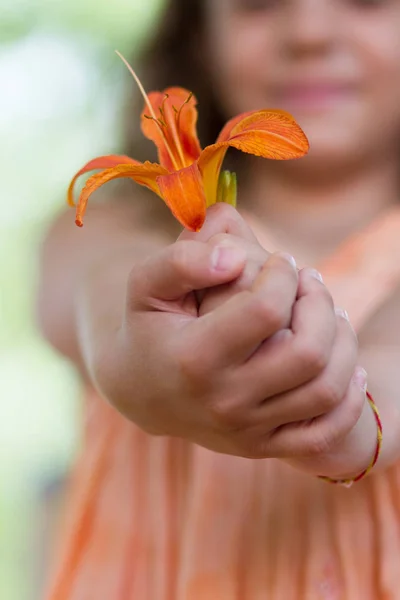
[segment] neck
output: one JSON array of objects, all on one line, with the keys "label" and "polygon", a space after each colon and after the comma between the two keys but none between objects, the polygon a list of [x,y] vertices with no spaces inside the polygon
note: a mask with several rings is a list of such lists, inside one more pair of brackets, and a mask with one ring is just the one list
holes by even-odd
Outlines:
[{"label": "neck", "polygon": [[343,169],[331,169],[325,174],[320,166],[310,163],[304,164],[308,159],[294,163],[269,163],[268,168],[257,162],[247,190],[248,197],[252,198],[252,209],[268,227],[280,247],[285,249],[309,263],[322,258],[332,252],[348,236],[369,224],[386,209],[400,201],[399,184],[399,165],[397,160],[387,160],[371,164],[348,166]]}]

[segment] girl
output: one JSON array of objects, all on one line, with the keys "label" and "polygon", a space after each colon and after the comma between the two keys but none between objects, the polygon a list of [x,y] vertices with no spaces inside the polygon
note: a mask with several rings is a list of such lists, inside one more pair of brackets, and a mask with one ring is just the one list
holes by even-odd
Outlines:
[{"label": "girl", "polygon": [[[312,151],[301,161],[279,163],[250,159],[234,165],[240,177],[240,206],[246,222],[230,207],[214,207],[199,235],[184,233],[175,244],[176,224],[149,198],[130,199],[120,190],[108,201],[91,204],[84,233],[72,228],[70,212],[57,220],[44,245],[40,309],[42,327],[49,340],[80,367],[88,388],[87,445],[76,472],[61,560],[49,596],[53,600],[137,600],[379,599],[400,598],[399,466],[400,450],[399,379],[400,321],[398,317],[400,229],[398,164],[400,120],[400,0],[172,0],[166,10],[164,24],[146,58],[147,90],[182,84],[199,98],[202,142],[212,143],[227,117],[256,108],[275,107],[291,111],[309,137]],[[320,473],[336,480],[354,479],[370,462],[376,448],[377,423],[365,396],[365,374],[360,365],[369,372],[369,387],[379,406],[384,428],[384,448],[372,474],[348,489],[319,480]],[[271,258],[263,248],[294,254],[299,265],[318,265],[326,283],[311,269],[296,270],[291,257],[278,251]],[[337,305],[346,307],[359,334],[359,351],[345,311],[334,311],[328,288]],[[128,154],[141,159],[133,132]],[[100,392],[112,406],[97,397]]]}]

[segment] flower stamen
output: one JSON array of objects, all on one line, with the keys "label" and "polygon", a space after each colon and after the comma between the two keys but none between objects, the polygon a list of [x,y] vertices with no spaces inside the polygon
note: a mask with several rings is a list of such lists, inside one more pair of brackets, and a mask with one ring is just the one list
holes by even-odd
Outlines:
[{"label": "flower stamen", "polygon": [[[135,72],[120,52],[116,50],[115,52],[124,63],[133,77],[138,86],[141,93],[150,112],[150,117],[150,119],[153,119],[159,126],[159,122],[150,101],[144,88]],[[166,148],[175,169],[179,168],[176,161],[173,153],[168,142],[165,132],[161,126],[160,130],[163,136]],[[166,123],[162,124],[167,127]],[[145,115],[148,118],[149,116]]]},{"label": "flower stamen", "polygon": [[175,111],[176,115],[176,123],[178,131],[179,131],[180,127],[180,119],[183,107],[188,104],[193,96],[193,92],[190,92],[187,99],[183,102],[179,110],[179,111],[174,107],[173,107]]}]

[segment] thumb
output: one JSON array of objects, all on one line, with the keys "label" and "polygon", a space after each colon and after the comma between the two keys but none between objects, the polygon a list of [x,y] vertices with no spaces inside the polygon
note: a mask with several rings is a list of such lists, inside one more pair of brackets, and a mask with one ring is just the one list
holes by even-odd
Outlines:
[{"label": "thumb", "polygon": [[234,246],[215,246],[202,242],[190,240],[186,241],[177,241],[133,268],[130,276],[129,289],[130,299],[134,304],[147,305],[147,299],[177,300],[192,291],[220,285],[231,281],[237,278],[243,270],[246,260],[246,251],[242,248]]}]

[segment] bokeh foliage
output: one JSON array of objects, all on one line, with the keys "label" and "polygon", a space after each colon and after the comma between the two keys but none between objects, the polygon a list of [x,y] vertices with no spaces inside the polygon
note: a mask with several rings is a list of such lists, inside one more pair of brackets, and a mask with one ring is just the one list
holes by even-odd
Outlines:
[{"label": "bokeh foliage", "polygon": [[163,0],[4,0],[0,0],[0,171],[1,193],[0,232],[0,598],[7,600],[39,600],[43,566],[41,561],[46,530],[45,498],[68,470],[79,445],[81,418],[80,386],[73,369],[41,340],[34,325],[34,307],[39,245],[48,224],[63,204],[65,189],[71,175],[83,162],[99,153],[118,149],[122,124],[121,114],[122,98],[127,82],[126,72],[114,52],[116,48],[130,56],[140,48],[156,19]]}]

